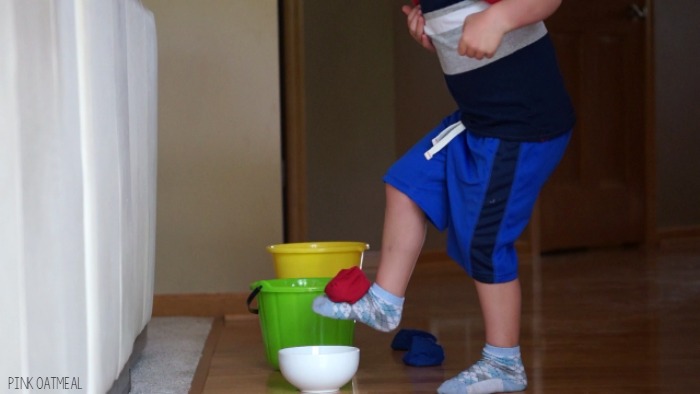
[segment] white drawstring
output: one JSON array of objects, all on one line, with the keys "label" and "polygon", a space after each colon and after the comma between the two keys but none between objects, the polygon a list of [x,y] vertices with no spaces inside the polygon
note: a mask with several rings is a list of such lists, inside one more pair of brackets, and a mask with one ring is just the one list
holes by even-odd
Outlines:
[{"label": "white drawstring", "polygon": [[465,126],[459,121],[451,125],[446,128],[435,137],[432,141],[433,147],[424,153],[425,158],[429,160],[437,153],[441,150],[453,139],[465,130]]}]

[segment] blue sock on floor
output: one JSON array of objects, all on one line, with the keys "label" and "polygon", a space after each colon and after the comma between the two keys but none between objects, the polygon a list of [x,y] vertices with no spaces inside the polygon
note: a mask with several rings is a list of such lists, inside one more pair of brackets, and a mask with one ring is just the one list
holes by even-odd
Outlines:
[{"label": "blue sock on floor", "polygon": [[313,310],[317,313],[324,316],[336,319],[349,320],[357,320],[371,327],[380,331],[388,332],[394,329],[399,325],[401,318],[404,298],[396,296],[383,289],[375,282],[366,294],[356,302],[352,304],[343,302],[339,303],[332,302],[326,295],[322,295],[316,298],[313,303]]},{"label": "blue sock on floor", "polygon": [[486,394],[507,392],[522,391],[527,387],[527,380],[523,364],[521,359],[519,347],[507,348],[495,347],[487,344],[484,348],[482,354],[482,359],[472,366],[455,377],[443,383],[438,389],[438,394]]}]

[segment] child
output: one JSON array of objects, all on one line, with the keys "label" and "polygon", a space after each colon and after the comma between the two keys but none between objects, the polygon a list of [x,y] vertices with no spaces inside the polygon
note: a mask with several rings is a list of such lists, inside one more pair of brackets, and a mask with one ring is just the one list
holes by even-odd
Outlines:
[{"label": "child", "polygon": [[386,211],[380,262],[375,282],[364,296],[354,304],[332,302],[325,295],[315,299],[314,310],[321,315],[341,319],[355,319],[381,331],[393,331],[400,322],[406,288],[423,245],[427,222],[448,233],[448,253],[474,280],[484,320],[486,336],[482,359],[438,388],[439,393],[488,393],[522,391],[527,387],[527,381],[519,350],[521,294],[514,243],[527,225],[539,191],[563,155],[574,123],[573,109],[559,72],[552,43],[542,21],[559,7],[561,0],[505,0],[488,2],[475,0],[421,0],[419,5],[403,7],[410,33],[424,48],[437,53],[449,89],[459,108],[395,163],[385,175]]}]

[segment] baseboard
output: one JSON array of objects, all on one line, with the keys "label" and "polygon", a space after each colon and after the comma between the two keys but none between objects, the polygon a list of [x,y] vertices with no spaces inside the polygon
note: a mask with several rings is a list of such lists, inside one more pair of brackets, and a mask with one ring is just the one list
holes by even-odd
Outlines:
[{"label": "baseboard", "polygon": [[695,245],[700,245],[700,226],[684,226],[682,227],[671,227],[661,228],[657,230],[657,236],[658,244],[662,247],[666,247],[690,245],[697,246]]},{"label": "baseboard", "polygon": [[246,302],[249,293],[205,293],[203,294],[158,294],[154,295],[153,309],[153,316],[184,316],[207,317],[222,317],[228,315],[248,314]]},{"label": "baseboard", "polygon": [[446,251],[442,249],[434,249],[432,250],[424,250],[419,257],[418,263],[424,263],[445,261],[449,261],[452,259],[448,255]]},{"label": "baseboard", "polygon": [[680,227],[672,227],[660,228],[657,232],[657,236],[659,240],[662,240],[678,238],[693,238],[700,237],[700,226],[682,226]]}]

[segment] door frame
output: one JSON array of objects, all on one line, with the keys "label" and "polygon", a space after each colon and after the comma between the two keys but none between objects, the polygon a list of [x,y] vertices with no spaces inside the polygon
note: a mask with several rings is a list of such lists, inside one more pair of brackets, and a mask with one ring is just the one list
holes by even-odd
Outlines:
[{"label": "door frame", "polygon": [[307,220],[306,139],[305,90],[303,7],[303,0],[278,0],[278,7],[280,18],[280,39],[281,63],[280,68],[282,99],[282,144],[284,220],[284,242],[300,242],[306,239],[308,229]]},{"label": "door frame", "polygon": [[645,21],[645,57],[644,61],[646,74],[645,81],[645,128],[644,132],[645,138],[645,214],[645,246],[654,246],[658,244],[659,240],[657,221],[657,175],[656,142],[655,70],[654,23],[654,0],[645,0],[646,17]]}]

